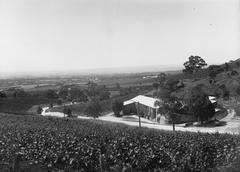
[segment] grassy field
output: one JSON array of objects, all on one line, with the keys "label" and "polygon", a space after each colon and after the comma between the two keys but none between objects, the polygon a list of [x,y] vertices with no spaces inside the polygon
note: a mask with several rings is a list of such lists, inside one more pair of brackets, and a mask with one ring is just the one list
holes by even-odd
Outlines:
[{"label": "grassy field", "polygon": [[58,171],[62,170],[67,171],[121,171],[124,169],[135,171],[187,171],[214,171],[217,167],[226,166],[236,161],[239,156],[240,151],[239,149],[240,139],[239,135],[217,134],[207,134],[184,132],[176,132],[158,131],[149,129],[133,127],[113,123],[109,123],[96,120],[64,119],[51,117],[10,115],[0,114],[0,171],[10,171],[14,167],[23,168],[31,166],[38,167],[43,171]]},{"label": "grassy field", "polygon": [[0,101],[0,112],[10,113],[21,114],[25,114],[31,107],[35,105],[48,104],[52,102],[53,103],[57,101],[55,100],[43,98],[27,97],[25,98],[1,98]]}]

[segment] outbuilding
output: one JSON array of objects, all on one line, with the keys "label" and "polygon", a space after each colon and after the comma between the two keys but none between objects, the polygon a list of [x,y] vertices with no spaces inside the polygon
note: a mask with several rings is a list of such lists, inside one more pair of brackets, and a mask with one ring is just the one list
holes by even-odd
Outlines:
[{"label": "outbuilding", "polygon": [[156,120],[157,115],[159,107],[160,107],[162,102],[160,99],[144,96],[142,94],[124,102],[124,108],[123,110],[124,114],[133,114],[131,113],[137,114],[137,110],[139,114],[142,117],[152,120]]}]

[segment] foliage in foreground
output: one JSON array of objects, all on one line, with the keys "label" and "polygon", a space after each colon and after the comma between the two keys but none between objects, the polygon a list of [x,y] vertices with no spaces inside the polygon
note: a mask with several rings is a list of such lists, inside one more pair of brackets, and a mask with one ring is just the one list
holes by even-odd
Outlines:
[{"label": "foliage in foreground", "polygon": [[231,163],[239,156],[239,151],[237,147],[240,143],[240,139],[238,135],[217,134],[207,134],[184,132],[170,132],[153,130],[128,126],[124,125],[102,122],[95,120],[83,120],[61,119],[50,117],[5,115],[3,113],[0,117],[0,162],[12,164],[17,153],[21,154],[21,160],[32,164],[41,165],[52,171],[62,170],[69,171],[78,169],[80,171],[111,171],[118,169],[129,168],[135,171],[202,171]]}]

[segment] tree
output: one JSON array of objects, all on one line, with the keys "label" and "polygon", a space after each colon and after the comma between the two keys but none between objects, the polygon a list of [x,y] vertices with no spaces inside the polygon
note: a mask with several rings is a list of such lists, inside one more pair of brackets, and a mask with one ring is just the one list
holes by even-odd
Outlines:
[{"label": "tree", "polygon": [[178,88],[178,86],[179,80],[173,79],[169,79],[166,83],[165,87],[171,91],[172,92],[177,90]]},{"label": "tree", "polygon": [[0,98],[6,98],[7,96],[5,92],[1,91],[0,92]]},{"label": "tree", "polygon": [[240,66],[240,62],[238,61],[237,60],[236,64],[239,69]]},{"label": "tree", "polygon": [[41,114],[43,110],[41,106],[38,106],[37,110],[37,114]]},{"label": "tree", "polygon": [[101,100],[105,100],[110,98],[110,92],[106,89],[100,91],[99,91],[98,95],[99,93],[98,98]]},{"label": "tree", "polygon": [[22,89],[21,89],[19,90],[18,90],[13,93],[13,97],[21,97],[21,98],[25,97],[29,97],[31,95]]},{"label": "tree", "polygon": [[159,83],[155,82],[152,84],[153,88],[157,90],[159,87]]},{"label": "tree", "polygon": [[114,100],[112,104],[112,109],[115,115],[115,116],[120,117],[120,113],[123,109],[123,102],[119,100]]},{"label": "tree", "polygon": [[174,79],[169,79],[169,80],[165,82],[164,87],[163,85],[157,93],[157,97],[158,97],[163,100],[168,101],[170,101],[175,98],[172,95],[172,93],[178,89],[178,86],[177,86],[179,82],[178,80]]},{"label": "tree", "polygon": [[161,108],[158,110],[162,111],[160,112],[166,115],[168,115],[169,119],[173,126],[173,131],[175,131],[176,115],[177,112],[180,111],[180,110],[182,106],[181,102],[178,99],[174,98],[169,101],[164,101],[162,105],[161,103]]},{"label": "tree", "polygon": [[116,88],[119,89],[122,87],[120,85],[117,81],[116,86]]},{"label": "tree", "polygon": [[157,97],[163,100],[167,100],[171,99],[171,93],[172,93],[169,89],[165,87],[166,88],[160,88],[162,89],[158,90],[156,94],[157,94]]},{"label": "tree", "polygon": [[50,103],[49,106],[49,108],[53,108],[53,103]]},{"label": "tree", "polygon": [[204,59],[203,59],[199,56],[190,56],[188,61],[187,61],[183,64],[185,68],[184,70],[183,68],[183,72],[191,74],[197,73],[195,72],[199,69],[201,69],[205,66],[207,66],[207,64]]},{"label": "tree", "polygon": [[110,97],[110,93],[106,86],[104,85],[100,85],[100,86],[95,83],[91,81],[89,81],[87,85],[88,85],[87,94],[90,98],[91,99],[98,99],[102,100],[109,99]]},{"label": "tree", "polygon": [[230,93],[225,84],[221,85],[219,88],[221,93],[220,93],[222,97],[226,100],[228,100],[230,95]]},{"label": "tree", "polygon": [[235,70],[231,70],[231,73],[229,73],[233,76],[239,75],[239,73]]},{"label": "tree", "polygon": [[226,73],[227,71],[231,70],[231,65],[230,67],[229,63],[225,63],[225,67],[224,65],[225,69]]},{"label": "tree", "polygon": [[191,91],[191,93],[189,97],[188,103],[189,111],[191,114],[195,115],[199,122],[200,120],[201,124],[203,121],[207,121],[209,118],[213,116],[215,112],[215,108],[214,106],[209,99],[207,94],[205,93],[203,89],[203,85],[198,85],[194,87],[193,87]]},{"label": "tree", "polygon": [[48,91],[47,89],[46,96],[48,99],[56,99],[58,97],[55,91],[51,89],[49,89]]},{"label": "tree", "polygon": [[86,102],[88,100],[86,95],[85,95],[84,91],[78,88],[73,88],[69,90],[69,98],[72,100],[77,100],[81,102]]},{"label": "tree", "polygon": [[58,99],[57,101],[57,105],[62,105],[62,99]]},{"label": "tree", "polygon": [[69,107],[68,109],[67,114],[68,117],[72,117],[72,111]]},{"label": "tree", "polygon": [[215,79],[215,78],[217,75],[218,74],[224,71],[221,66],[216,65],[212,65],[208,67],[208,74],[211,79]]},{"label": "tree", "polygon": [[68,107],[64,106],[63,112],[64,114],[64,118],[66,113],[67,117],[72,117],[72,110]]},{"label": "tree", "polygon": [[67,99],[68,93],[68,88],[66,87],[61,87],[58,93],[59,98],[66,99]]},{"label": "tree", "polygon": [[94,82],[90,81],[87,83],[88,88],[87,89],[87,93],[89,97],[96,97],[97,94],[96,91],[98,85]]},{"label": "tree", "polygon": [[102,109],[98,100],[91,100],[93,101],[89,102],[85,110],[84,111],[87,115],[93,117],[93,118],[97,118],[101,115]]},{"label": "tree", "polygon": [[162,73],[159,74],[157,78],[159,83],[159,87],[160,85],[162,87],[164,84],[166,80],[166,74],[162,72]]}]

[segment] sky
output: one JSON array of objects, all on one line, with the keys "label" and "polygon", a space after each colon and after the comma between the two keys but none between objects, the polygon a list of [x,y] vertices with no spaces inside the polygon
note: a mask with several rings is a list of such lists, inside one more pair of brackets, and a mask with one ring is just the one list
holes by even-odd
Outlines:
[{"label": "sky", "polygon": [[219,64],[234,59],[240,58],[240,0],[122,0],[0,0],[0,73],[7,73],[55,71],[78,71],[86,69],[143,66],[168,66],[172,67],[181,66],[187,60],[190,55],[197,55],[202,57],[209,64]]}]

